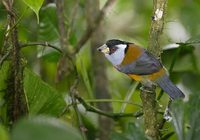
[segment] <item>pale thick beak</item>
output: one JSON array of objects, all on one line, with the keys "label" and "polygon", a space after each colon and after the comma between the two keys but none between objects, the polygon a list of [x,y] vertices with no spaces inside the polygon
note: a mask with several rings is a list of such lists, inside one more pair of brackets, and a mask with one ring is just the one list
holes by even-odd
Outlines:
[{"label": "pale thick beak", "polygon": [[102,45],[101,47],[97,48],[97,50],[105,54],[109,54],[110,51],[106,44]]}]

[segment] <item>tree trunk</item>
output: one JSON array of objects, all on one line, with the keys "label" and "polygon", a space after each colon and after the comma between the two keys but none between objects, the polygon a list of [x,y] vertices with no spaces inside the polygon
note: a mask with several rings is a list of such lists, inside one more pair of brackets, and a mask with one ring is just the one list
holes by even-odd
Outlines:
[{"label": "tree trunk", "polygon": [[[15,1],[8,0],[4,0],[3,3],[5,7],[8,12],[8,21],[9,27],[13,27],[13,29],[9,30],[8,34],[6,36],[8,39],[6,44],[7,44],[12,47],[12,49],[8,51],[11,51],[11,63],[10,67],[11,67],[10,73],[8,77],[7,84],[7,88],[6,92],[5,99],[7,102],[7,117],[9,124],[10,125],[11,125],[21,117],[26,114],[27,114],[28,110],[24,92],[23,87],[23,66],[21,62],[20,47],[19,41],[18,38],[17,26],[15,26],[16,24],[16,16],[14,12],[13,11],[13,2]],[[5,47],[7,46],[2,46]]]},{"label": "tree trunk", "polygon": [[[140,94],[143,105],[144,118],[145,132],[152,140],[158,140],[159,138],[159,131],[157,119],[157,115],[156,98],[155,87],[153,84],[151,88],[143,86],[143,87]],[[162,49],[159,44],[160,35],[161,35],[163,29],[164,23],[164,19],[165,11],[167,0],[153,0],[153,13],[151,27],[149,37],[148,49],[155,57],[160,58],[160,55],[162,51]]]},{"label": "tree trunk", "polygon": [[[94,78],[94,86],[95,96],[97,99],[106,98],[106,99],[110,98],[110,97],[107,86],[108,84],[108,82],[106,74],[106,67],[104,62],[105,62],[103,58],[99,58],[101,57],[97,51],[97,47],[103,44],[105,39],[105,36],[103,30],[102,25],[100,24],[99,28],[94,32],[91,38],[92,61],[92,62]],[[88,26],[95,26],[95,21],[93,20],[97,17],[100,10],[99,9],[99,1],[97,0],[87,0],[87,5],[86,7]],[[100,131],[98,135],[99,135],[100,140],[108,140],[109,138],[109,133],[111,129],[112,125],[112,120],[108,118],[101,116],[99,116],[99,119]],[[103,110],[107,112],[113,111],[112,110],[111,105],[107,103],[108,104],[102,103],[98,103],[97,105],[99,109]]]}]

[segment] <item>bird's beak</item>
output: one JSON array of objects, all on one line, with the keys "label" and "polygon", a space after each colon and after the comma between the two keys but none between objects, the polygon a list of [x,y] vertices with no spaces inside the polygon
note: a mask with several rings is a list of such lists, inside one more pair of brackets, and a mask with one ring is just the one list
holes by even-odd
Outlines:
[{"label": "bird's beak", "polygon": [[105,54],[109,54],[110,51],[106,44],[102,45],[101,47],[97,48],[97,50]]}]

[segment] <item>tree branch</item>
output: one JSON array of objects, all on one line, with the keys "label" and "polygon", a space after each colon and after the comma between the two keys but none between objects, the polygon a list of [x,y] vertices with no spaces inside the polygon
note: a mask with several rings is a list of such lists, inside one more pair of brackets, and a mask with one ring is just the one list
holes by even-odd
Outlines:
[{"label": "tree branch", "polygon": [[[16,16],[14,11],[13,13],[13,1],[11,0],[3,0],[3,4],[5,7],[8,13],[8,20],[9,26],[8,31],[10,31],[6,33],[8,43],[4,43],[12,47],[10,51],[7,55],[11,54],[11,66],[9,67],[12,67],[11,71],[8,77],[8,82],[7,89],[8,89],[5,96],[7,103],[7,117],[9,121],[11,124],[17,120],[28,112],[27,104],[25,99],[23,87],[23,66],[21,63],[20,47],[18,38],[18,34],[16,24]],[[7,57],[6,54],[5,57]]]},{"label": "tree branch", "polygon": [[156,114],[157,116],[156,101],[155,102],[156,95],[155,90],[155,86],[150,87],[152,88],[147,87],[146,88],[144,84],[143,87],[142,86],[140,96],[142,101],[143,107],[144,117],[145,133],[154,140],[157,140],[158,138],[158,133],[159,135],[158,131],[159,133],[157,126],[157,118]]},{"label": "tree branch", "polygon": [[87,104],[81,97],[76,94],[75,97],[84,107],[86,110],[87,111],[97,113],[97,114],[105,116],[113,119],[117,119],[123,117],[137,117],[135,118],[142,116],[143,114],[144,113],[140,111],[133,113],[108,113],[98,109],[92,106]]},{"label": "tree branch", "polygon": [[[108,99],[111,98],[111,94],[110,96],[107,84],[108,86],[108,78],[106,74],[105,65],[105,61],[102,60],[104,59],[99,58],[98,53],[96,50],[96,46],[99,46],[104,43],[105,38],[105,34],[103,26],[103,22],[99,21],[97,21],[96,22],[96,18],[99,14],[101,12],[100,7],[100,0],[86,0],[87,4],[86,4],[85,8],[87,23],[87,27],[95,29],[93,33],[91,33],[90,42],[93,69],[92,67],[92,73],[95,77],[92,81],[93,90],[95,98],[100,99],[104,98]],[[98,116],[99,132],[97,133],[99,140],[104,140],[108,139],[109,136],[113,126],[113,120],[107,117],[105,117],[101,115]],[[106,112],[114,112],[110,103],[106,103],[98,102],[100,103],[96,103],[96,107],[100,110],[104,110]],[[98,22],[99,25],[97,27],[97,22]]]},{"label": "tree branch", "polygon": [[120,103],[124,104],[123,103],[135,106],[142,108],[142,105],[128,101],[123,100],[119,100],[107,99],[85,99],[85,102],[90,103],[104,102],[110,102],[108,103],[113,102]]},{"label": "tree branch", "polygon": [[78,120],[79,129],[82,135],[83,140],[86,140],[85,130],[87,130],[84,126],[83,122],[82,121],[81,115],[77,106],[76,100],[77,88],[76,90],[79,80],[79,78],[77,77],[74,82],[70,89],[69,93],[72,99],[72,104]]},{"label": "tree branch", "polygon": [[0,69],[3,63],[8,57],[11,53],[11,51],[8,51],[6,54],[1,57],[0,62]]},{"label": "tree branch", "polygon": [[104,6],[99,13],[96,19],[95,18],[94,26],[90,27],[87,28],[85,33],[83,34],[81,38],[78,42],[75,47],[76,48],[75,53],[77,53],[81,48],[88,40],[91,36],[93,32],[97,29],[104,17],[106,13],[109,8],[115,1],[116,0],[107,0],[107,1]]},{"label": "tree branch", "polygon": [[[67,72],[70,68],[70,65],[67,63],[69,62],[73,63],[72,58],[74,57],[71,57],[70,52],[68,47],[69,43],[69,39],[71,32],[73,24],[77,10],[78,4],[79,4],[79,0],[76,0],[75,5],[73,8],[73,10],[70,17],[71,20],[70,20],[68,28],[66,29],[65,25],[64,21],[65,23],[64,8],[64,1],[60,0],[56,0],[57,10],[59,29],[60,37],[60,42],[61,48],[63,52],[63,54],[61,58],[59,60],[57,66],[57,71],[55,79],[56,84],[57,83],[61,81]],[[70,60],[69,58],[70,56]]]},{"label": "tree branch", "polygon": [[160,36],[162,33],[164,25],[164,21],[165,11],[167,3],[167,0],[153,0],[153,13],[151,25],[149,37],[148,50],[157,57],[159,58],[161,53],[162,53],[162,48],[160,46],[159,42]]},{"label": "tree branch", "polygon": [[64,20],[65,22],[64,9],[64,1],[62,0],[56,0],[56,8],[57,6],[56,11],[57,9],[58,24],[60,36],[59,38],[60,40],[61,49],[63,50],[67,50],[66,45],[67,47],[66,41],[67,41],[65,37],[66,35],[65,23]]},{"label": "tree branch", "polygon": [[28,43],[20,44],[21,49],[22,48],[30,46],[43,46],[52,48],[58,51],[58,52],[62,53],[62,50],[55,46],[50,44],[47,42],[30,42],[32,43]]},{"label": "tree branch", "polygon": [[[143,102],[144,122],[145,126],[145,132],[150,138],[154,140],[158,140],[159,138],[159,133],[157,121],[157,115],[156,100],[155,85],[150,86],[152,87],[146,87],[144,84],[143,87],[141,89],[141,94],[140,94],[142,102]],[[153,13],[149,38],[148,50],[154,55],[158,58],[160,58],[160,53],[161,55],[162,50],[159,44],[160,34],[161,36],[164,24],[164,19],[165,11],[167,0],[153,0]]]}]

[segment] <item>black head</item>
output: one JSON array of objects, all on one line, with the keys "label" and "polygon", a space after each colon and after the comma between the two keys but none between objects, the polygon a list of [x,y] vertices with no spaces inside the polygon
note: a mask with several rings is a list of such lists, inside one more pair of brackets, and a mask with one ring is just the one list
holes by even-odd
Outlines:
[{"label": "black head", "polygon": [[[106,43],[107,47],[110,49],[110,53],[108,54],[111,54],[115,52],[118,48],[115,46],[120,45],[127,45],[128,47],[129,42],[123,41],[116,39],[110,39],[112,40],[108,40]],[[128,48],[126,48],[125,50],[125,54],[126,52]]]},{"label": "black head", "polygon": [[127,50],[129,45],[127,45],[131,43],[123,41],[116,39],[112,39],[110,40],[109,40],[103,45],[97,49],[99,51],[104,53],[105,54],[109,54],[110,55],[114,53],[118,50],[120,46],[118,45],[126,45],[126,47],[124,51],[125,51],[125,54]]},{"label": "black head", "polygon": [[110,39],[112,40],[108,40],[106,43],[107,47],[111,48],[117,45],[123,44],[127,44],[127,42],[116,39]]}]

